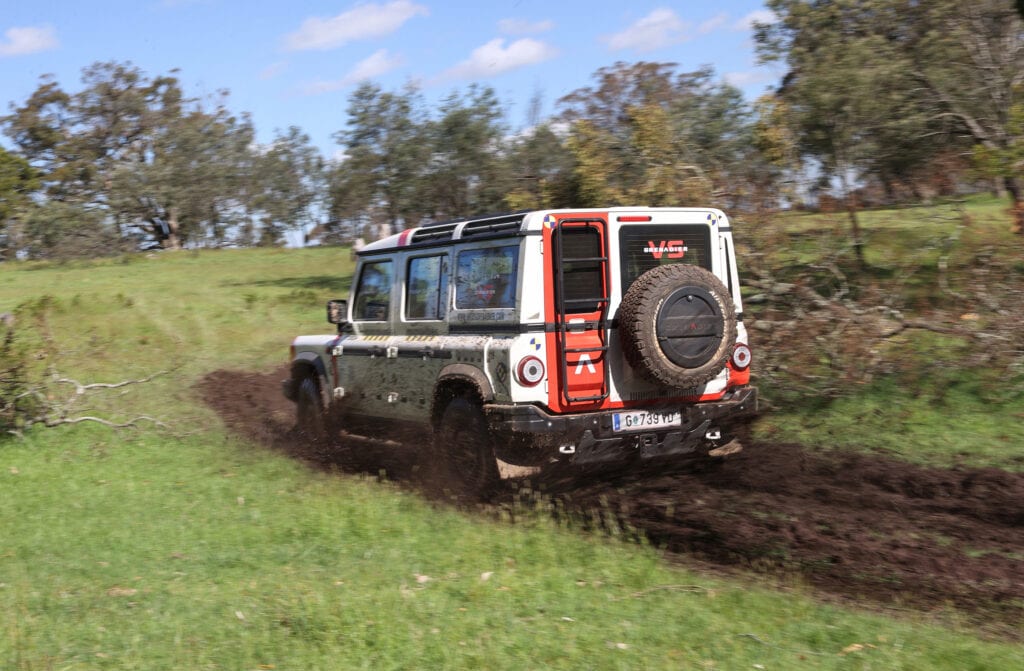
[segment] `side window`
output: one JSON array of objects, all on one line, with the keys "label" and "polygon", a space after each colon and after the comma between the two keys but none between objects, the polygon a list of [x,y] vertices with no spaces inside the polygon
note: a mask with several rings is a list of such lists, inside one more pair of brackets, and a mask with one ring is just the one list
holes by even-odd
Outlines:
[{"label": "side window", "polygon": [[464,309],[483,308],[514,308],[516,295],[519,246],[504,246],[500,247],[468,250],[460,252],[457,257],[456,280],[456,307]]},{"label": "side window", "polygon": [[407,277],[407,290],[406,319],[414,320],[438,320],[444,318],[446,311],[445,303],[448,291],[448,264],[446,255],[414,258],[409,261]]},{"label": "side window", "polygon": [[354,320],[361,321],[386,321],[388,317],[393,274],[391,261],[370,262],[363,266],[354,300]]}]

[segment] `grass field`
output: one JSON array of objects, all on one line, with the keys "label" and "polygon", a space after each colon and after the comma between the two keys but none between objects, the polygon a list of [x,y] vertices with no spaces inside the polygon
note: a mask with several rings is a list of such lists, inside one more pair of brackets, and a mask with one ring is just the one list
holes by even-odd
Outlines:
[{"label": "grass field", "polygon": [[[824,403],[810,395],[799,403],[783,405],[757,427],[760,437],[841,448],[895,452],[909,461],[946,467],[956,465],[989,466],[1024,471],[1024,368],[978,369],[962,363],[970,346],[961,339],[910,331],[891,345],[891,359],[901,362],[899,372],[865,386],[832,403]],[[860,212],[866,265],[860,281],[885,297],[887,304],[906,312],[911,317],[942,311],[967,318],[982,307],[958,296],[979,277],[996,284],[1024,287],[1024,239],[1011,233],[1006,200],[985,195],[931,205]],[[783,213],[764,236],[768,239],[773,263],[782,280],[824,260],[846,269],[853,285],[857,271],[852,268],[848,214]],[[771,396],[773,390],[762,380],[762,388]],[[1000,269],[986,274],[986,266]]]},{"label": "grass field", "polygon": [[[265,370],[284,362],[292,335],[325,331],[322,302],[345,293],[352,268],[344,249],[180,252],[65,264],[6,264],[0,267],[0,312],[26,304],[17,317],[34,335],[23,341],[35,362],[83,382],[115,382],[167,371],[149,382],[77,396],[72,410],[121,422],[145,414],[167,424],[117,430],[92,424],[36,429],[0,443],[0,669],[341,669],[531,668],[658,669],[1011,669],[1021,661],[1019,644],[993,639],[950,612],[935,615],[876,613],[823,603],[800,584],[768,585],[753,577],[724,577],[666,563],[657,549],[612,535],[590,535],[537,510],[510,523],[499,515],[447,508],[377,479],[317,472],[287,457],[233,437],[198,399],[193,385],[205,372],[223,368]],[[829,428],[809,426],[792,433],[810,442],[828,440]],[[841,424],[848,411],[840,407],[833,421]],[[70,384],[56,388],[74,398]]]}]

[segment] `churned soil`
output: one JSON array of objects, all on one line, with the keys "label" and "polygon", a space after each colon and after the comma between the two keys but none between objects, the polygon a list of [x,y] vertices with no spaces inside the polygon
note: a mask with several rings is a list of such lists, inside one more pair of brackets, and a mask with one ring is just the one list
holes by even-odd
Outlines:
[{"label": "churned soil", "polygon": [[[718,463],[698,462],[671,467],[655,464],[594,473],[561,466],[503,481],[501,490],[486,496],[487,507],[510,506],[534,496],[558,502],[550,508],[590,526],[614,524],[642,535],[675,558],[725,570],[755,571],[785,582],[795,579],[834,599],[930,612],[952,607],[1013,636],[1024,630],[1024,474],[988,469],[921,467],[880,455],[806,449],[796,445],[749,442],[743,451]],[[433,481],[429,469],[419,469],[415,443],[423,444],[422,435],[408,445],[344,438],[329,446],[309,444],[294,429],[294,406],[281,396],[280,381],[288,375],[285,368],[269,373],[215,371],[202,378],[197,390],[233,432],[323,469],[380,475],[442,501],[451,484]]]}]

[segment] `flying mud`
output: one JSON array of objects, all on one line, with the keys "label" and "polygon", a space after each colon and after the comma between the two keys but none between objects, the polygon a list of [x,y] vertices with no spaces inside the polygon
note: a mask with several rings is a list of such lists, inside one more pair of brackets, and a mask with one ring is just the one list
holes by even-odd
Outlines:
[{"label": "flying mud", "polygon": [[[941,610],[950,605],[1003,634],[1019,638],[1024,630],[1024,474],[992,469],[942,469],[917,466],[883,456],[807,450],[795,445],[752,443],[720,464],[697,463],[668,472],[657,466],[593,474],[560,467],[504,480],[502,489],[486,499],[490,506],[509,506],[527,496],[544,496],[559,502],[552,508],[588,521],[612,519],[622,528],[635,530],[672,555],[725,571],[738,569],[763,573],[784,583],[796,579],[829,597],[852,602],[923,611]],[[323,469],[380,475],[437,499],[451,484],[432,480],[428,469],[420,469],[414,448],[352,440],[345,446],[312,446],[299,438],[294,429],[294,406],[280,395],[279,383],[288,373],[283,369],[268,374],[227,371],[210,372],[197,386],[202,397],[234,432]]]}]

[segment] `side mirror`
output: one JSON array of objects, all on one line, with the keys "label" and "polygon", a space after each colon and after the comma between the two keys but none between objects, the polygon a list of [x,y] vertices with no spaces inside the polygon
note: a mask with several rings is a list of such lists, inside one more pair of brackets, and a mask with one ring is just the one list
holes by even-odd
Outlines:
[{"label": "side mirror", "polygon": [[347,323],[347,317],[348,311],[347,300],[329,300],[326,305],[327,311],[327,320],[329,323],[339,325]]}]

